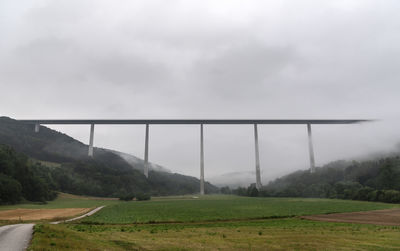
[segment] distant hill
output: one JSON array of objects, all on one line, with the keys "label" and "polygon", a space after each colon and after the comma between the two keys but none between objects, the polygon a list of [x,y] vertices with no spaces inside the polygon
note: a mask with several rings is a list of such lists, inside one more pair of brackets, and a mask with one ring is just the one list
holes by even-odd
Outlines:
[{"label": "distant hill", "polygon": [[359,161],[336,161],[319,168],[313,173],[308,170],[297,171],[277,179],[262,188],[260,194],[264,196],[293,197],[310,197],[329,198],[350,199],[389,202],[396,203],[400,203],[400,154],[399,153],[375,159]]},{"label": "distant hill", "polygon": [[[170,195],[199,193],[199,179],[192,177],[168,172],[165,168],[152,164],[148,180],[143,174],[143,160],[130,155],[100,148],[95,148],[93,158],[87,156],[88,146],[63,133],[41,126],[40,131],[36,134],[32,125],[28,125],[6,117],[0,117],[0,143],[12,147],[16,152],[25,154],[33,160],[38,167],[34,170],[44,179],[48,180],[54,189],[64,192],[97,196],[118,196],[122,194],[141,193],[149,193],[153,195]],[[209,193],[217,192],[218,188],[206,182],[205,190]]]}]

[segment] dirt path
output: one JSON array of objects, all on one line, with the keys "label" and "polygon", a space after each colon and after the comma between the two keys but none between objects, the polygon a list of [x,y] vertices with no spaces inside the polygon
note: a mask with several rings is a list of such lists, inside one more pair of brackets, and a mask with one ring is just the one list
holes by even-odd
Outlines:
[{"label": "dirt path", "polygon": [[92,215],[100,210],[106,206],[101,206],[99,207],[98,207],[83,215],[70,219],[62,221],[51,222],[50,224],[58,224],[60,223],[73,221],[84,218],[85,217]]},{"label": "dirt path", "polygon": [[400,226],[400,207],[395,209],[378,210],[372,211],[359,212],[345,213],[329,214],[321,215],[303,216],[300,218],[311,220],[334,222],[359,223],[372,224],[383,225]]},{"label": "dirt path", "polygon": [[27,221],[36,220],[50,220],[54,219],[67,218],[86,213],[91,209],[89,208],[64,208],[62,209],[17,209],[0,211],[0,220],[23,220]]}]

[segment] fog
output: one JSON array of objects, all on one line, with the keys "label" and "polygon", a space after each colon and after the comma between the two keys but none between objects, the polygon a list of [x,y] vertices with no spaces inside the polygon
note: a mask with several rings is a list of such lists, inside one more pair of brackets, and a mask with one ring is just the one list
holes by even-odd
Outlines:
[{"label": "fog", "polygon": [[[399,1],[331,1],[156,1],[42,0],[20,1],[2,0],[0,6],[0,115],[20,119],[180,119],[252,119],[378,119],[374,122],[355,125],[314,125],[313,130],[316,164],[319,166],[334,160],[363,158],[373,153],[394,151],[400,141],[400,120],[398,114],[400,86],[399,56],[400,32]],[[227,173],[242,172],[249,174],[254,171],[254,147],[252,126],[209,126],[205,126],[205,175],[207,180]],[[297,169],[309,168],[306,126],[292,126],[262,125],[259,129],[262,182]],[[150,128],[150,160],[175,172],[199,176],[199,126],[163,126],[157,125]],[[142,157],[144,150],[144,126],[102,126],[95,128],[95,146],[109,148]],[[87,143],[89,135],[89,126],[50,126]]]}]

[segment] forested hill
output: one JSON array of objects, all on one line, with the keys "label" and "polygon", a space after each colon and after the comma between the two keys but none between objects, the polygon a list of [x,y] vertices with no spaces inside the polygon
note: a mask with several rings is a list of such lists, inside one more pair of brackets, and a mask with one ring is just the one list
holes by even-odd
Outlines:
[{"label": "forested hill", "polygon": [[[143,162],[129,163],[117,154],[105,149],[94,148],[94,159],[87,156],[88,146],[67,135],[42,126],[39,132],[35,134],[33,125],[28,125],[6,117],[0,117],[0,144],[11,147],[18,154],[26,155],[30,159],[27,165],[31,166],[35,177],[39,177],[49,185],[50,189],[69,193],[99,196],[118,196],[126,194],[147,193],[154,195],[171,195],[196,193],[199,189],[199,180],[193,177],[159,171],[150,171],[148,180],[139,170],[144,167],[131,165],[143,165]],[[215,192],[219,189],[206,182],[206,192]]]},{"label": "forested hill", "polygon": [[[81,160],[85,160],[92,159],[87,156],[88,152],[88,146],[78,141],[67,135],[48,128],[44,126],[40,126],[40,130],[37,134],[34,130],[34,125],[28,125],[6,117],[0,117],[0,143],[11,146],[18,152],[23,153],[33,158],[41,160],[60,163]],[[130,166],[124,160],[117,155],[103,149],[94,148],[95,160],[108,162],[106,164],[113,164],[118,168],[127,168]]]},{"label": "forested hill", "polygon": [[391,156],[388,157],[365,161],[336,161],[316,169],[315,173],[310,173],[309,170],[298,171],[277,179],[264,186],[261,194],[265,196],[304,197],[310,197],[333,198],[391,202],[400,202],[400,156]]},{"label": "forested hill", "polygon": [[22,197],[31,201],[42,201],[51,200],[56,197],[56,193],[49,187],[49,183],[39,177],[39,175],[35,174],[35,166],[30,165],[27,157],[14,151],[11,147],[0,145],[0,204],[16,203],[22,199]]}]

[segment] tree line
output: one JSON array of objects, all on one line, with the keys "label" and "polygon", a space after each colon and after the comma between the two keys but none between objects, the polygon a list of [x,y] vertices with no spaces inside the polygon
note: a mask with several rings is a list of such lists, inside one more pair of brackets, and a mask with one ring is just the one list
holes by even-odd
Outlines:
[{"label": "tree line", "polygon": [[[0,204],[12,204],[17,203],[23,200],[44,202],[55,199],[57,195],[57,191],[80,195],[85,195],[105,197],[115,197],[123,199],[134,197],[138,200],[144,200],[149,199],[151,195],[159,196],[168,195],[178,195],[198,193],[199,187],[199,182],[196,178],[179,174],[150,171],[148,179],[139,171],[130,167],[119,166],[115,166],[115,161],[104,161],[104,156],[99,159],[88,159],[67,163],[63,163],[56,165],[46,165],[39,161],[29,158],[25,155],[17,152],[11,147],[4,145],[0,145]],[[207,182],[206,189],[207,193],[217,192],[218,189]],[[112,158],[113,154],[108,157]]]},{"label": "tree line", "polygon": [[0,204],[5,204],[16,203],[24,199],[31,201],[37,201],[42,202],[54,199],[58,194],[50,189],[52,185],[48,183],[48,181],[36,173],[35,171],[38,167],[28,161],[28,159],[24,154],[19,154],[10,147],[4,145],[0,145]]},{"label": "tree line", "polygon": [[243,196],[282,197],[299,197],[322,198],[350,199],[354,200],[373,201],[392,203],[400,203],[400,158],[398,155],[379,159],[359,162],[355,161],[350,162],[346,161],[337,161],[315,169],[315,173],[310,173],[309,170],[297,171],[268,183],[259,190],[253,185],[246,188],[241,187],[231,190],[228,186],[221,189],[221,193],[230,193]]}]

